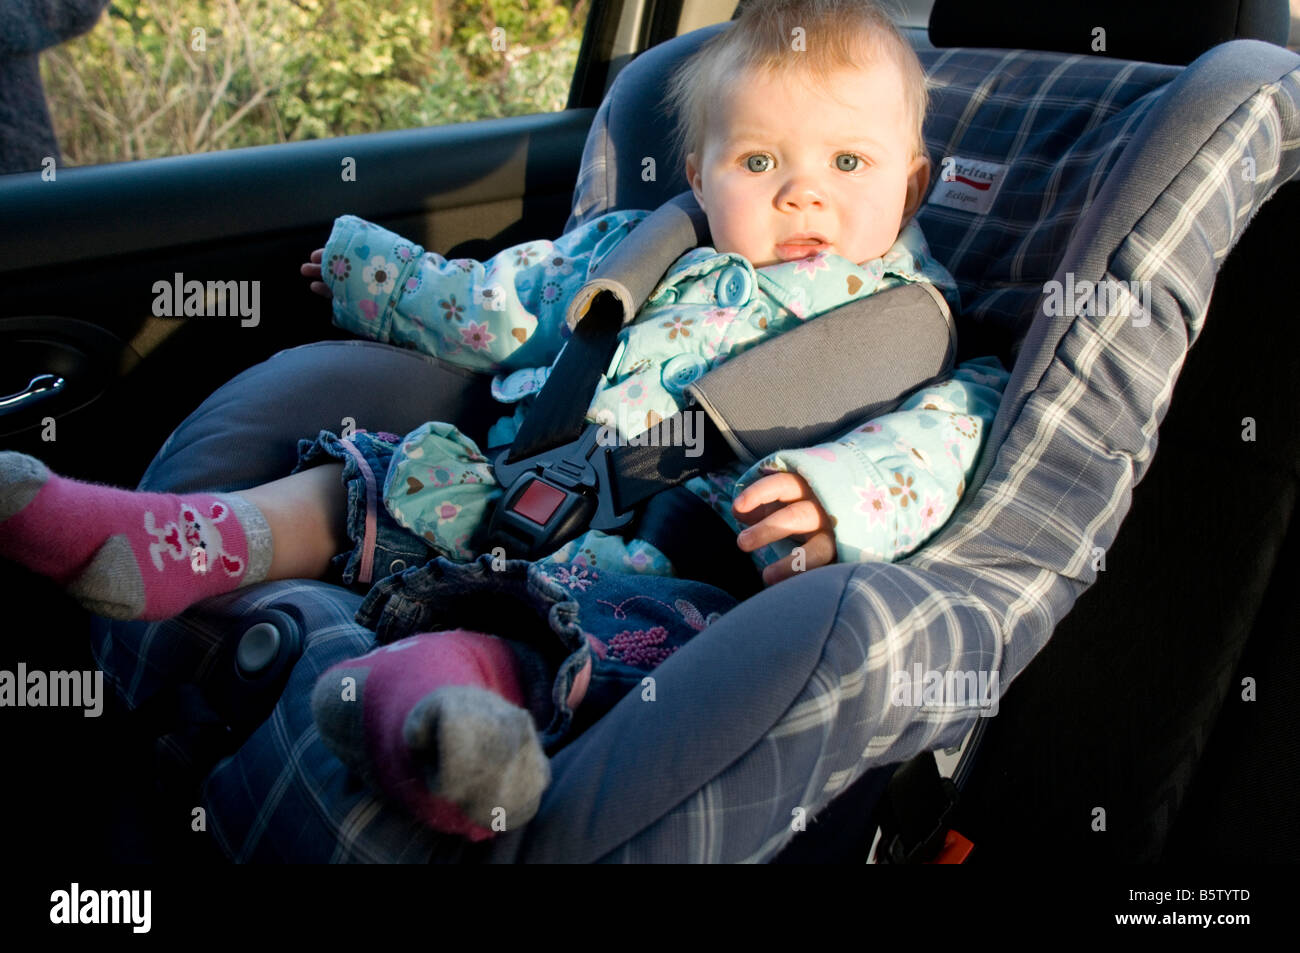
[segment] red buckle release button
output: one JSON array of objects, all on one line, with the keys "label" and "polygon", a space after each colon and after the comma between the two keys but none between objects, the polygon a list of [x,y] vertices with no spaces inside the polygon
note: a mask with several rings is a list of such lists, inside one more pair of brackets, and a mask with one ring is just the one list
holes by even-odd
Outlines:
[{"label": "red buckle release button", "polygon": [[512,511],[540,525],[544,526],[566,497],[564,492],[535,478],[511,507]]},{"label": "red buckle release button", "polygon": [[959,864],[965,861],[974,848],[974,844],[958,832],[950,829],[946,832],[945,843],[939,854],[933,860],[928,862],[934,864]]}]

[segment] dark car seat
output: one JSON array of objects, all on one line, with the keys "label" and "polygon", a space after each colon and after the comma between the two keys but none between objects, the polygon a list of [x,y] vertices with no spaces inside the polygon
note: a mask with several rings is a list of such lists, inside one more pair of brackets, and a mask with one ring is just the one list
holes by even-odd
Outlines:
[{"label": "dark car seat", "polygon": [[[1055,723],[1102,711],[1131,722],[1158,710],[1161,733],[1192,766],[1240,646],[1201,657],[1216,629],[1181,642],[1166,611],[1175,571],[1145,577],[1117,561],[1159,537],[1119,529],[1155,453],[1157,434],[1191,345],[1203,330],[1217,271],[1261,205],[1292,177],[1300,160],[1300,58],[1266,42],[1240,41],[1214,48],[1187,68],[1063,54],[952,48],[921,51],[933,94],[926,139],[938,172],[946,155],[1005,165],[997,193],[983,215],[927,203],[919,216],[935,255],[956,274],[963,297],[962,342],[968,354],[997,349],[1015,370],[976,475],[953,521],[928,546],[900,564],[828,565],[761,592],[711,626],[657,671],[659,703],[648,708],[629,698],[553,759],[553,782],[533,823],[478,846],[435,834],[366,789],[323,747],[306,700],[324,668],[372,647],[372,634],[352,620],[362,594],[311,580],[249,586],[161,623],[101,623],[94,636],[97,658],[129,706],[144,706],[178,683],[192,683],[216,710],[237,703],[240,747],[210,769],[197,749],[210,828],[225,855],[237,860],[499,861],[768,860],[796,839],[797,818],[815,818],[850,787],[873,798],[894,765],[916,754],[957,744],[978,721],[989,722],[990,770],[1007,770],[992,741],[1006,724],[1004,749],[1054,768],[1071,753],[1022,747],[1021,721],[1066,696]],[[401,433],[429,419],[452,420],[476,436],[497,413],[481,380],[405,350],[365,342],[325,342],[280,353],[221,387],[169,438],[140,483],[143,489],[236,490],[288,473],[297,440],[353,415],[357,426]],[[669,120],[654,109],[669,69],[723,24],[694,32],[648,51],[621,72],[592,125],[569,226],[615,208],[653,208],[685,189],[681,176],[642,181],[640,156],[664,153]],[[1094,670],[1015,685],[995,719],[890,704],[891,671],[997,671],[1004,689],[1021,675],[1086,589],[1106,596],[1125,577],[1130,588],[1085,621]],[[1277,425],[1278,442],[1247,447],[1249,473],[1271,473],[1278,493],[1257,515],[1277,541],[1294,508],[1294,423],[1282,423],[1290,351],[1257,355],[1251,398],[1179,437],[1206,473],[1230,471],[1240,446],[1212,428],[1247,412]],[[1060,693],[1073,680],[1121,672],[1138,656],[1161,658],[1187,682],[1193,717],[1170,720],[1168,698],[1156,707],[1112,689],[1100,699]],[[1044,284],[1069,279],[1151,282],[1145,324],[1119,315],[1052,315],[1045,310]],[[1187,525],[1195,488],[1172,479],[1157,528],[1192,535],[1178,555],[1212,576],[1217,542]],[[1116,799],[1110,829],[1133,853],[1149,786],[1100,788]],[[1210,353],[1200,386],[1185,380],[1178,392],[1222,385],[1234,369]],[[244,660],[254,676],[229,689],[242,637],[257,628]],[[1221,321],[1228,336],[1250,332],[1251,314]],[[1277,543],[1264,547],[1255,576],[1266,575]],[[1224,552],[1235,570],[1243,567],[1237,538]],[[1018,781],[1015,799],[1040,796],[1032,782]],[[1242,287],[1257,290],[1266,276],[1253,266]],[[183,748],[194,739],[180,729],[166,743]],[[1113,749],[1115,737],[1090,737],[1097,751]],[[1108,766],[1125,765],[1131,747],[1122,745]],[[1231,613],[1251,615],[1250,591]]]}]

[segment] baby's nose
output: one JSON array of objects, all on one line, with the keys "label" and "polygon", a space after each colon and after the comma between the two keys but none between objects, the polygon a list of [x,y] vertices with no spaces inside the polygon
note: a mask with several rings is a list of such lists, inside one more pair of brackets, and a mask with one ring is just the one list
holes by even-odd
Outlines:
[{"label": "baby's nose", "polygon": [[819,191],[812,182],[805,180],[800,181],[791,181],[782,191],[780,198],[780,203],[783,207],[802,209],[822,203],[822,199]]}]

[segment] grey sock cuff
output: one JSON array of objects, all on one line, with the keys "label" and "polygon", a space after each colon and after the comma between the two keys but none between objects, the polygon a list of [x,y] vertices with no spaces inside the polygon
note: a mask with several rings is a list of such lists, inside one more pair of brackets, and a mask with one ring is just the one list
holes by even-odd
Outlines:
[{"label": "grey sock cuff", "polygon": [[268,574],[273,554],[273,543],[270,527],[260,510],[254,504],[237,494],[216,494],[217,498],[228,505],[243,529],[248,550],[248,566],[241,587],[263,581]]},{"label": "grey sock cuff", "polygon": [[0,523],[24,509],[38,493],[50,476],[50,472],[43,462],[33,457],[13,451],[0,452]]}]

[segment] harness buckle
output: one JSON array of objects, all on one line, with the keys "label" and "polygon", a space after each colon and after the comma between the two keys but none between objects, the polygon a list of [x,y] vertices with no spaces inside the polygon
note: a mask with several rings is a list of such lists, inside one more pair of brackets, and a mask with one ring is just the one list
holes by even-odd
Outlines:
[{"label": "harness buckle", "polygon": [[488,524],[489,546],[502,546],[510,558],[536,560],[545,557],[589,528],[608,532],[617,531],[632,521],[636,510],[620,512],[615,502],[610,457],[612,447],[601,445],[602,425],[589,424],[577,440],[507,463],[512,448],[506,447],[496,456],[493,466],[497,482],[507,487]]}]

